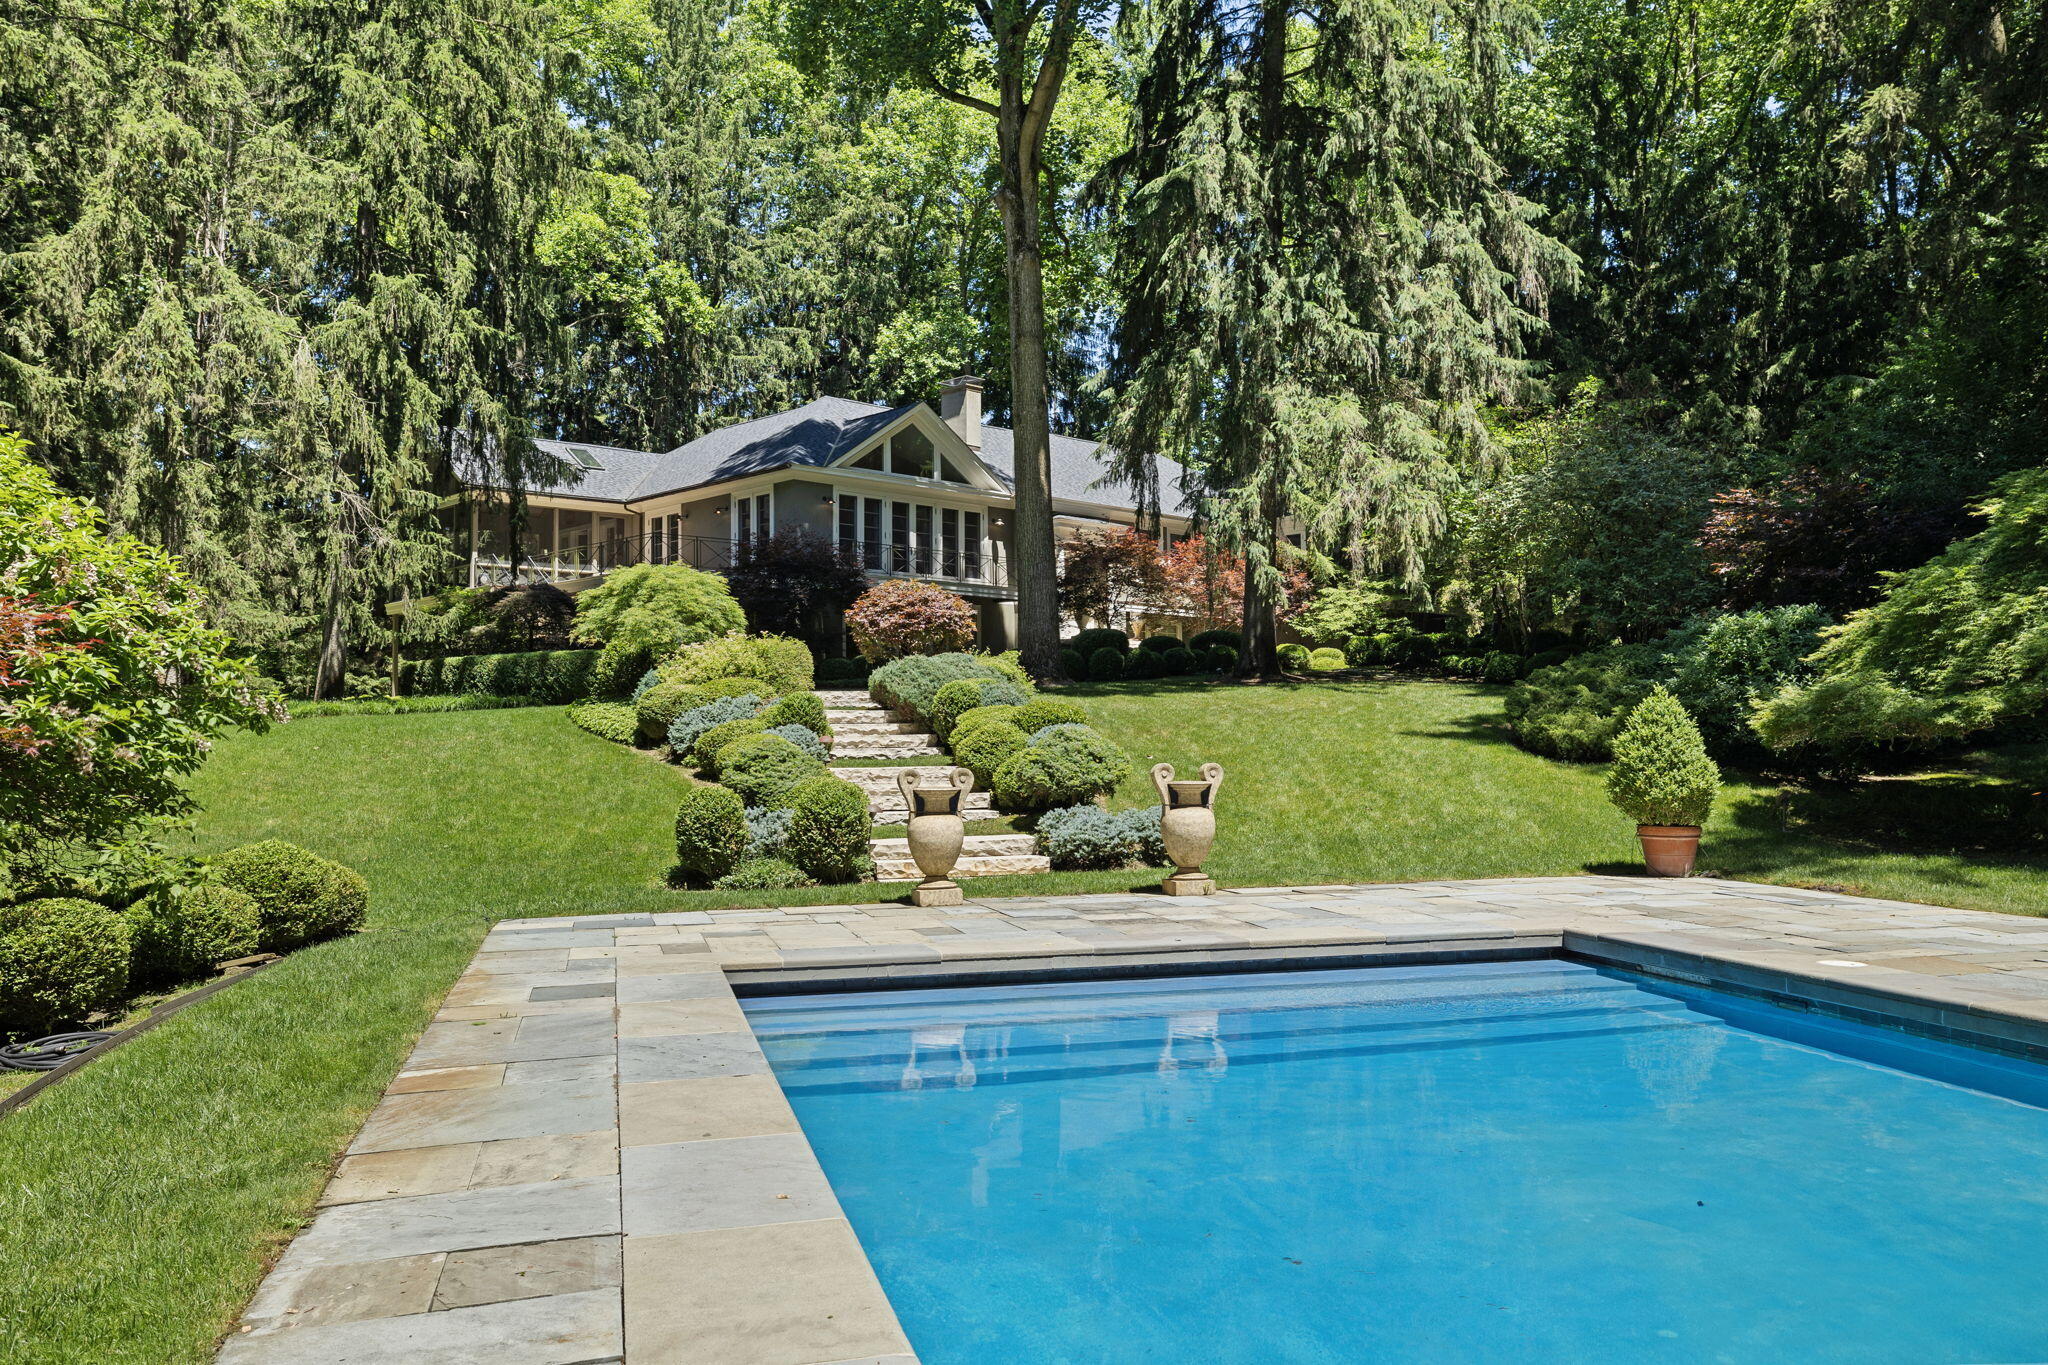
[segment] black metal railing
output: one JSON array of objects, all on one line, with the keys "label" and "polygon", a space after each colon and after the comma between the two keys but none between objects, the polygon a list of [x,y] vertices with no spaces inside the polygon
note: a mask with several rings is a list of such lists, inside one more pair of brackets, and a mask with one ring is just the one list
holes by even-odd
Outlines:
[{"label": "black metal railing", "polygon": [[[559,583],[594,577],[642,563],[680,563],[716,573],[732,568],[742,548],[729,538],[665,534],[658,531],[528,554],[516,562],[508,555],[485,552],[472,557],[471,586],[497,587],[531,583]],[[948,549],[941,545],[880,545],[848,547],[866,571],[877,576],[923,578],[969,586],[1008,588],[1007,563],[999,557],[965,549]]]}]

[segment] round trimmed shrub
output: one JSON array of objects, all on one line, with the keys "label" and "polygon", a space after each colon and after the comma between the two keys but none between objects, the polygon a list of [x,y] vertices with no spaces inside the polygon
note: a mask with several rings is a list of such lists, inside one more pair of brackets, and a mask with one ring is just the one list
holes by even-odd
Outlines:
[{"label": "round trimmed shrub", "polygon": [[1180,676],[1195,673],[1198,667],[1197,659],[1194,652],[1184,647],[1179,647],[1164,652],[1161,656],[1164,664],[1164,673],[1169,676]]},{"label": "round trimmed shrub", "polygon": [[798,888],[814,884],[801,869],[779,858],[765,857],[746,859],[713,883],[714,890],[776,890]]},{"label": "round trimmed shrub", "polygon": [[816,731],[805,725],[790,723],[769,726],[763,733],[787,739],[807,755],[820,762],[827,762],[830,757],[830,751],[825,741]]},{"label": "round trimmed shrub", "polygon": [[1083,707],[1071,700],[1055,697],[1038,697],[1019,708],[1011,720],[1018,728],[1028,735],[1051,725],[1066,723],[1089,724],[1090,717]]},{"label": "round trimmed shrub", "polygon": [[724,749],[743,739],[765,733],[768,728],[763,720],[755,716],[745,716],[717,724],[704,731],[692,744],[689,753],[690,760],[706,778],[717,778],[720,774],[720,756]]},{"label": "round trimmed shrub", "polygon": [[797,725],[810,729],[816,736],[829,737],[831,733],[827,720],[823,701],[813,692],[798,692],[781,697],[769,706],[759,717],[772,729],[782,726]]},{"label": "round trimmed shrub", "polygon": [[703,694],[708,699],[751,697],[758,701],[765,699],[770,690],[762,680],[749,677],[724,677],[711,679],[698,683],[688,684]]},{"label": "round trimmed shrub", "polygon": [[870,588],[846,610],[845,619],[859,654],[873,665],[909,656],[942,654],[966,649],[974,640],[979,623],[975,608],[965,599],[934,584],[913,580],[886,580]]},{"label": "round trimmed shrub", "polygon": [[1070,647],[1092,663],[1094,655],[1101,649],[1113,649],[1120,655],[1129,650],[1129,637],[1124,631],[1107,628],[1092,628],[1079,631],[1069,643]]},{"label": "round trimmed shrub", "polygon": [[872,827],[867,794],[852,783],[826,775],[798,783],[788,794],[788,804],[793,813],[785,845],[787,859],[820,882],[845,882],[859,879],[873,868],[868,846]]},{"label": "round trimmed shrub", "polygon": [[1212,645],[1203,650],[1201,656],[1203,666],[1207,671],[1215,673],[1226,673],[1235,669],[1239,656],[1239,650],[1227,645]]},{"label": "round trimmed shrub", "polygon": [[1059,652],[1061,671],[1068,677],[1074,679],[1085,679],[1087,672],[1087,657],[1071,647],[1062,647]]},{"label": "round trimmed shrub", "polygon": [[1501,684],[1513,682],[1522,674],[1522,661],[1519,656],[1503,651],[1495,650],[1481,657],[1477,674],[1480,680],[1488,683]]},{"label": "round trimmed shrub", "polygon": [[870,675],[869,691],[877,701],[911,719],[929,721],[930,709],[940,688],[953,681],[983,679],[1016,683],[999,658],[976,657],[962,652],[942,655],[904,657],[880,666]]},{"label": "round trimmed shrub", "polygon": [[670,680],[699,685],[734,679],[749,683],[751,691],[764,696],[810,691],[814,683],[814,661],[809,647],[799,640],[774,634],[755,635],[730,634],[684,646],[661,663],[662,676]]},{"label": "round trimmed shrub", "polygon": [[933,697],[927,718],[933,732],[942,743],[950,739],[957,719],[969,711],[987,705],[1004,705],[1021,706],[1029,700],[1024,692],[1006,680],[979,678],[957,680],[944,684]]},{"label": "round trimmed shrub", "polygon": [[1003,762],[995,771],[991,787],[995,804],[1006,810],[1032,811],[1088,802],[1107,795],[1130,771],[1129,759],[1120,748],[1090,727],[1056,732]]},{"label": "round trimmed shrub", "polygon": [[1166,676],[1168,672],[1167,655],[1161,652],[1140,648],[1123,659],[1122,676],[1130,680],[1141,680]]},{"label": "round trimmed shrub", "polygon": [[55,897],[0,907],[0,1030],[40,1035],[85,1022],[89,1016],[117,1005],[128,991],[132,948],[130,923],[122,914],[91,901]]},{"label": "round trimmed shrub", "polygon": [[1241,653],[1243,646],[1242,632],[1226,629],[1211,629],[1199,632],[1186,642],[1189,648],[1199,651],[1220,646],[1227,647],[1235,653]]},{"label": "round trimmed shrub", "polygon": [[1089,657],[1089,679],[1099,681],[1113,681],[1121,678],[1125,671],[1125,651],[1106,646],[1093,652]]},{"label": "round trimmed shrub", "polygon": [[1029,745],[1036,746],[1062,734],[1084,732],[1092,734],[1097,733],[1091,725],[1078,722],[1061,722],[1038,729],[1028,736]]},{"label": "round trimmed shrub", "polygon": [[786,737],[759,732],[727,744],[715,754],[719,782],[738,793],[746,805],[773,808],[787,805],[790,791],[798,784],[824,774],[826,765]]},{"label": "round trimmed shrub", "polygon": [[639,693],[634,704],[637,733],[641,742],[649,745],[661,742],[676,719],[685,713],[712,700],[711,696],[700,689],[681,683],[659,681]]},{"label": "round trimmed shrub", "polygon": [[1010,722],[1021,712],[1022,707],[1011,705],[984,705],[970,709],[964,713],[954,722],[951,739],[957,745],[978,726],[999,721]]},{"label": "round trimmed shrub", "polygon": [[1297,643],[1285,643],[1277,646],[1276,652],[1278,663],[1284,670],[1298,672],[1308,671],[1311,660],[1310,651],[1304,646]]},{"label": "round trimmed shrub", "polygon": [[744,696],[719,698],[684,713],[671,724],[667,736],[667,744],[679,759],[689,756],[697,740],[709,729],[732,720],[753,717],[761,708],[761,698],[750,694]]},{"label": "round trimmed shrub", "polygon": [[367,886],[357,872],[282,840],[268,840],[234,849],[208,860],[221,883],[243,891],[255,901],[260,916],[259,950],[280,953],[318,939],[353,931],[361,926],[367,909]]},{"label": "round trimmed shrub", "polygon": [[1015,725],[1003,719],[981,724],[963,733],[956,727],[953,751],[954,761],[973,772],[977,786],[984,790],[989,789],[1000,766],[1011,757],[1027,748],[1027,735]]},{"label": "round trimmed shrub", "polygon": [[686,880],[707,883],[730,872],[749,852],[749,833],[744,804],[738,793],[723,786],[698,785],[684,791],[675,822],[677,860],[676,869]]},{"label": "round trimmed shrub", "polygon": [[1184,647],[1184,642],[1176,635],[1160,634],[1146,637],[1139,643],[1138,648],[1142,651],[1164,653]]},{"label": "round trimmed shrub", "polygon": [[182,889],[182,895],[164,891],[140,899],[127,910],[133,937],[132,977],[136,984],[147,985],[185,981],[212,974],[217,963],[255,953],[261,930],[260,914],[254,898],[226,884],[202,884]]},{"label": "round trimmed shrub", "polygon": [[1613,743],[1614,761],[1606,780],[1610,801],[1638,825],[1704,826],[1719,790],[1720,770],[1707,753],[1699,729],[1682,705],[1660,685],[1632,710]]},{"label": "round trimmed shrub", "polygon": [[1325,647],[1313,650],[1308,657],[1308,666],[1311,671],[1337,671],[1346,667],[1347,661],[1343,651],[1336,648]]}]

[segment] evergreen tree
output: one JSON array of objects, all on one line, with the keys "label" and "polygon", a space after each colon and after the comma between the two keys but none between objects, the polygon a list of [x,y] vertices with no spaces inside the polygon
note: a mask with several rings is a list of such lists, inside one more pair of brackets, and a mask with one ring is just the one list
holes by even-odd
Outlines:
[{"label": "evergreen tree", "polygon": [[1481,405],[1526,396],[1531,376],[1517,356],[1538,322],[1550,282],[1570,274],[1570,255],[1531,225],[1537,210],[1507,188],[1491,149],[1498,92],[1509,64],[1531,37],[1530,13],[1517,3],[1482,4],[1164,0],[1127,33],[1130,47],[1148,49],[1135,96],[1119,274],[1129,299],[1117,338],[1120,411],[1113,429],[1122,476],[1142,489],[1157,477],[1149,451],[1176,457],[1193,470],[1217,539],[1246,560],[1242,674],[1273,672],[1286,528],[1313,547],[1341,549],[1360,565],[1419,580],[1461,465],[1484,449]]}]

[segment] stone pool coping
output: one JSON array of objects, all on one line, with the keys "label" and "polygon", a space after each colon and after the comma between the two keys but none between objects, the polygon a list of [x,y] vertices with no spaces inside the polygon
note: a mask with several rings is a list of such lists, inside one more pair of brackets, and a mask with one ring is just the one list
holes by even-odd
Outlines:
[{"label": "stone pool coping", "polygon": [[1733,882],[1577,877],[1237,890],[1199,901],[1140,895],[980,900],[942,911],[894,904],[516,920],[497,924],[340,1162],[315,1217],[275,1265],[220,1354],[231,1365],[491,1362],[495,1365],[915,1365],[911,1348],[752,1034],[735,994],[1084,976],[1576,956],[2048,1059],[2048,921]]}]

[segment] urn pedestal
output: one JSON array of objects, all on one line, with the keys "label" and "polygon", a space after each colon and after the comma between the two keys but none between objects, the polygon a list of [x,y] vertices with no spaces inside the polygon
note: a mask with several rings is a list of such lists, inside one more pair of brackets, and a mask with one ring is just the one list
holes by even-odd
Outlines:
[{"label": "urn pedestal", "polygon": [[1215,831],[1214,802],[1224,771],[1215,762],[1202,765],[1200,780],[1176,780],[1173,765],[1161,763],[1152,770],[1153,781],[1162,801],[1162,841],[1177,870],[1161,884],[1166,894],[1176,896],[1212,895],[1216,889],[1215,881],[1201,870],[1213,846]]},{"label": "urn pedestal", "polygon": [[911,857],[925,878],[911,892],[912,903],[923,908],[964,905],[964,892],[950,877],[964,845],[964,822],[960,810],[974,777],[968,769],[955,767],[946,785],[917,786],[914,770],[905,769],[896,780],[908,814],[906,835]]}]

